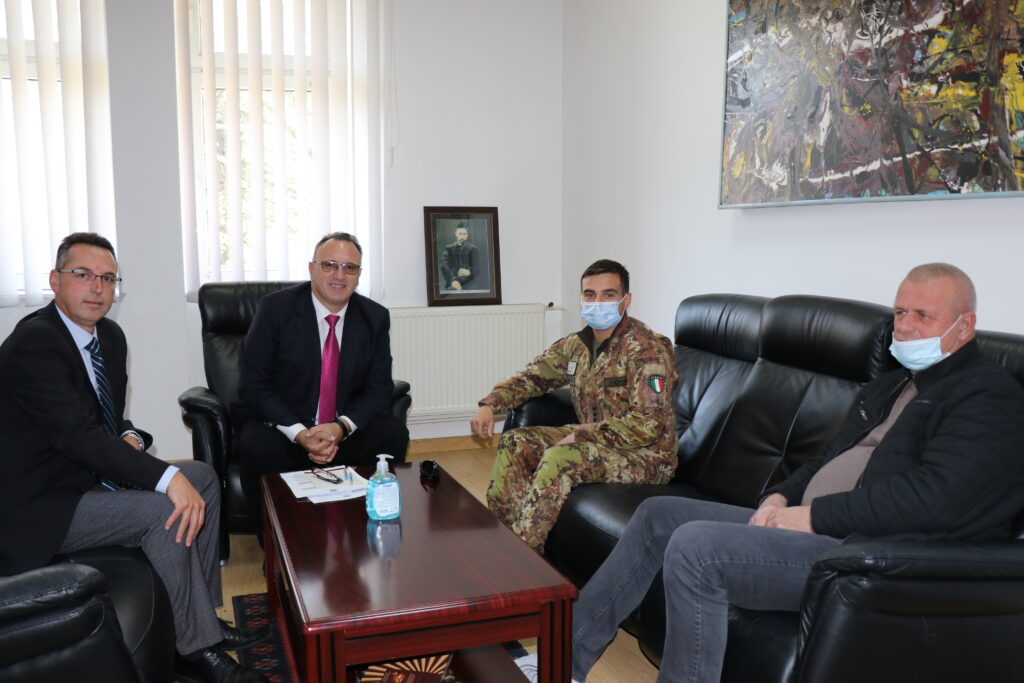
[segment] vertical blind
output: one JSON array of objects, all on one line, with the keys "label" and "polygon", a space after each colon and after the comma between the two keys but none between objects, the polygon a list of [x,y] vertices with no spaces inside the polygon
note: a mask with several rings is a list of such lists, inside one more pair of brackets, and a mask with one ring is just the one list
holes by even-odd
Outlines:
[{"label": "vertical blind", "polygon": [[202,282],[224,280],[305,279],[314,243],[327,232],[344,231],[356,234],[364,246],[362,289],[379,298],[380,236],[380,88],[378,79],[381,19],[377,0],[175,0],[175,10],[184,256],[187,291],[194,292]]},{"label": "vertical blind", "polygon": [[115,242],[110,118],[104,0],[2,0],[3,11],[0,15],[0,245],[0,307],[17,305],[23,296],[27,305],[40,305],[49,293],[48,276],[59,241],[70,232],[92,230]]}]

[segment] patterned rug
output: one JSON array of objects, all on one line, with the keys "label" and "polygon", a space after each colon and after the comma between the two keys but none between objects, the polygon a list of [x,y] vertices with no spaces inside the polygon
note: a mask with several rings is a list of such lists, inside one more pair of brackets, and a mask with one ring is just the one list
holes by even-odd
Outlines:
[{"label": "patterned rug", "polygon": [[[240,662],[259,671],[272,683],[300,683],[294,663],[288,656],[284,647],[279,625],[273,618],[268,605],[268,596],[265,592],[236,596],[232,598],[236,626],[249,628],[262,626],[268,623],[273,623],[273,634],[266,640],[236,653]],[[360,672],[359,678],[367,680],[383,680],[372,675],[374,672],[368,669]],[[449,673],[442,678],[442,683],[458,683],[457,678]]]},{"label": "patterned rug", "polygon": [[266,592],[235,596],[232,598],[236,625],[242,627],[258,627],[273,622],[273,633],[268,639],[236,653],[240,662],[259,671],[272,683],[298,683],[299,679],[294,664],[286,655],[279,626],[273,618],[268,605],[268,597]]}]

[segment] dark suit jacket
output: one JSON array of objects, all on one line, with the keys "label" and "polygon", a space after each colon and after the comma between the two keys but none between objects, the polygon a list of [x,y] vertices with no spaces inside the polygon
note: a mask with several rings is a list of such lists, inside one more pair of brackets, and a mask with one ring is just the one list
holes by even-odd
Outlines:
[{"label": "dark suit jacket", "polygon": [[[476,279],[480,274],[477,269],[478,263],[478,248],[467,241],[462,246],[455,242],[446,246],[442,258],[441,269],[444,279],[441,289],[449,289],[452,282],[456,280],[465,287],[472,285],[482,285],[482,279]],[[470,270],[470,275],[458,275],[458,271],[461,267]]]},{"label": "dark suit jacket", "polygon": [[[244,405],[241,416],[278,425],[303,424],[310,427],[316,413],[319,393],[322,351],[309,282],[275,292],[262,299],[243,343],[240,355],[239,396]],[[374,416],[390,411],[393,387],[389,332],[391,319],[386,308],[359,294],[353,293],[345,313],[340,350],[336,400],[338,414],[348,416],[359,427],[366,426]]]},{"label": "dark suit jacket", "polygon": [[[98,474],[114,481],[152,491],[165,471],[168,463],[136,450],[103,428],[99,403],[82,358],[53,303],[24,317],[0,347],[0,526],[0,575],[8,575],[47,564],[64,539],[80,495],[95,484]],[[96,326],[121,430],[136,429],[123,416],[127,384],[126,365],[127,348],[124,334],[115,322],[104,319]],[[137,429],[149,447],[149,435]]]}]

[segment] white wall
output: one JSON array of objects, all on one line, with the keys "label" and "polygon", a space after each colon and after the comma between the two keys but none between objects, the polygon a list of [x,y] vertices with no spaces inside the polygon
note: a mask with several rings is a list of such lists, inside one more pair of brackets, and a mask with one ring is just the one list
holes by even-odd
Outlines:
[{"label": "white wall", "polygon": [[717,291],[761,294],[810,293],[870,300],[889,305],[902,275],[915,264],[939,260],[956,263],[974,278],[979,294],[979,327],[1024,333],[1018,293],[1024,290],[1019,256],[1024,250],[1024,198],[995,198],[873,203],[746,210],[717,210],[725,53],[726,11],[724,2],[678,2],[670,0],[634,0],[627,9],[613,0],[564,0],[565,125],[563,295],[569,302],[577,284],[572,276],[593,260],[606,255],[619,256],[633,274],[634,313],[662,332],[671,333],[677,301],[688,295]]},{"label": "white wall", "polygon": [[172,3],[156,0],[106,0],[107,13],[115,199],[119,264],[124,281],[122,300],[113,315],[128,335],[130,347],[130,387],[128,412],[133,422],[155,434],[154,454],[167,459],[191,458],[190,436],[182,425],[176,398],[185,387],[182,380],[188,375],[187,353],[183,338],[186,329],[177,153],[177,131]]},{"label": "white wall", "polygon": [[550,0],[397,0],[395,24],[401,136],[393,166],[384,166],[384,247],[385,303],[390,307],[426,306],[423,206],[498,206],[503,303],[546,303],[557,298],[561,279],[561,28],[561,3]]}]

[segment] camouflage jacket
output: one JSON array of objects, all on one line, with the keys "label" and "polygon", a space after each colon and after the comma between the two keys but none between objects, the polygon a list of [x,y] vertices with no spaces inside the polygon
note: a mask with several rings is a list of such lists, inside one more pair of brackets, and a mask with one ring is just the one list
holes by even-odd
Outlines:
[{"label": "camouflage jacket", "polygon": [[498,412],[512,408],[531,398],[569,384],[576,416],[583,423],[574,430],[578,442],[591,442],[617,449],[646,449],[659,456],[674,459],[677,449],[674,415],[671,398],[677,381],[672,344],[669,339],[656,333],[636,319],[625,317],[612,334],[598,349],[596,358],[591,357],[592,329],[587,327],[558,341],[528,364],[523,371],[500,382],[480,403],[490,405]]}]

